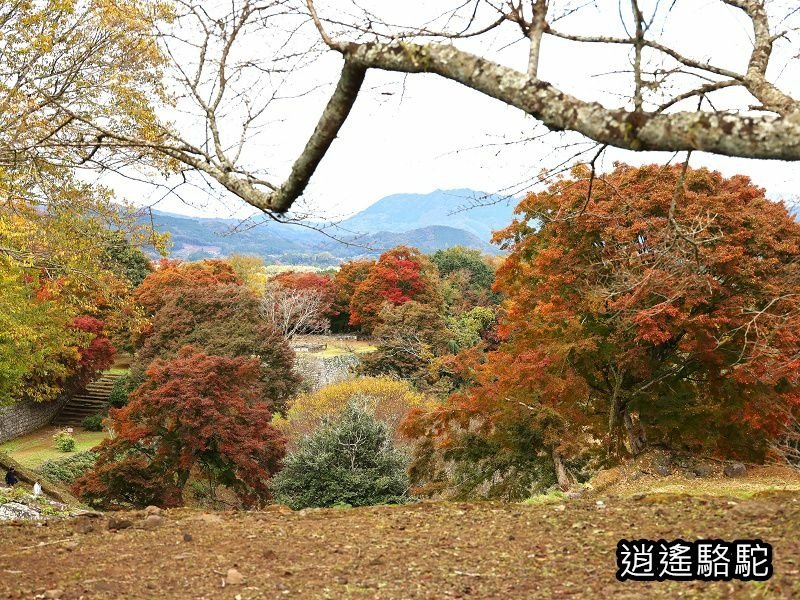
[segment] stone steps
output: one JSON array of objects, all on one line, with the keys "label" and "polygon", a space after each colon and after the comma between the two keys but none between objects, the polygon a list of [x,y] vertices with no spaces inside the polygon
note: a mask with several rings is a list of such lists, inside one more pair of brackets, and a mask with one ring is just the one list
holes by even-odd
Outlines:
[{"label": "stone steps", "polygon": [[72,397],[60,410],[51,423],[58,426],[79,426],[85,417],[104,412],[108,406],[111,392],[116,381],[121,375],[109,373],[105,373],[98,379],[89,383],[83,392]]}]

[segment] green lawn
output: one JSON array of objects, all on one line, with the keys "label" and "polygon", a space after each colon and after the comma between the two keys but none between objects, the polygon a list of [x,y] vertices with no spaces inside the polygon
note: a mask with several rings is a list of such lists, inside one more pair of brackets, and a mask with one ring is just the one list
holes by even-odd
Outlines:
[{"label": "green lawn", "polygon": [[[57,427],[46,427],[37,431],[5,443],[0,444],[0,452],[6,453],[26,467],[34,469],[38,468],[44,460],[55,458],[63,458],[69,454],[56,450],[52,436],[61,429]],[[75,427],[73,433],[76,443],[76,452],[90,449],[100,443],[106,436],[106,432],[92,432],[86,431],[79,427]]]},{"label": "green lawn", "polygon": [[334,336],[318,335],[309,335],[307,336],[297,336],[294,340],[300,344],[326,344],[326,349],[318,351],[314,351],[308,352],[309,355],[320,357],[330,357],[348,354],[360,355],[376,351],[378,348],[369,341],[363,340],[343,340]]},{"label": "green lawn", "polygon": [[113,367],[104,372],[104,373],[120,375],[127,375],[129,372],[129,368],[125,367]]},{"label": "green lawn", "polygon": [[323,351],[314,353],[313,354],[324,356],[333,356],[352,353],[359,354],[374,352],[378,348],[368,342],[358,341],[353,341],[339,344],[328,342],[327,349]]},{"label": "green lawn", "polygon": [[328,349],[318,352],[310,353],[317,356],[322,356],[327,357],[354,353],[358,355],[375,351],[376,347],[368,344],[364,344],[354,348],[348,348],[328,345]]}]

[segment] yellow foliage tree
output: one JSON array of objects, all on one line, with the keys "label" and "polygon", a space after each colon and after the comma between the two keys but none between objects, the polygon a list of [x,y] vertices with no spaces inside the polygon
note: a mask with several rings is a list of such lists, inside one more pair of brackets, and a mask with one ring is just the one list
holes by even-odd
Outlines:
[{"label": "yellow foliage tree", "polygon": [[[164,128],[156,126],[155,105],[169,103],[162,76],[165,58],[154,37],[156,23],[172,17],[169,3],[151,0],[18,0],[13,2],[0,2],[0,167],[26,174],[39,186],[47,186],[46,179],[72,167],[102,166],[116,168],[127,162],[140,162],[147,154],[141,145],[135,147],[120,139],[111,140],[104,130],[123,131],[143,142],[155,143],[164,138]],[[170,162],[162,154],[152,165],[164,169]]]},{"label": "yellow foliage tree", "polygon": [[8,257],[0,254],[0,406],[11,403],[24,394],[35,400],[45,400],[54,397],[60,389],[55,383],[69,375],[66,364],[77,360],[77,346],[80,341],[80,333],[68,327],[70,320],[75,315],[54,301],[46,298],[38,298],[36,281]]},{"label": "yellow foliage tree", "polygon": [[263,295],[266,287],[266,283],[268,278],[263,260],[257,256],[235,254],[226,259],[227,261],[246,286],[258,296]]},{"label": "yellow foliage tree", "polygon": [[380,420],[386,422],[394,433],[395,441],[403,441],[398,431],[400,424],[411,409],[431,407],[433,403],[426,396],[413,390],[408,382],[388,377],[362,377],[331,384],[313,393],[301,395],[289,402],[285,416],[276,415],[273,420],[273,424],[288,436],[290,446],[300,437],[314,431],[324,419],[337,415],[351,400],[363,406]]}]

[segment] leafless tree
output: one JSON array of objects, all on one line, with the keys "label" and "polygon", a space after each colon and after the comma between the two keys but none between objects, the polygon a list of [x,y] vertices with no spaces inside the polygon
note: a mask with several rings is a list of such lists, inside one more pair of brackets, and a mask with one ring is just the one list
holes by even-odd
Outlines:
[{"label": "leafless tree", "polygon": [[328,322],[324,315],[327,306],[323,298],[317,293],[312,290],[292,288],[273,282],[268,282],[261,301],[261,312],[263,317],[272,324],[287,338],[291,339],[298,334],[306,334],[325,333],[328,329]]},{"label": "leafless tree", "polygon": [[[800,160],[800,101],[777,84],[782,72],[784,84],[797,69],[800,9],[790,0],[713,0],[701,10],[726,10],[729,17],[730,31],[717,31],[717,39],[740,34],[745,25],[751,46],[746,64],[730,67],[718,48],[709,48],[714,61],[684,51],[671,35],[687,19],[710,18],[688,0],[608,0],[468,0],[455,4],[435,19],[406,26],[394,24],[375,10],[342,0],[245,0],[215,1],[175,0],[176,15],[170,24],[153,25],[174,77],[167,87],[176,97],[173,118],[160,121],[160,132],[147,138],[73,106],[58,96],[47,99],[65,119],[88,128],[88,147],[110,146],[164,156],[175,169],[202,174],[207,181],[271,215],[284,215],[301,195],[360,97],[368,70],[413,74],[431,74],[454,81],[531,115],[552,131],[574,132],[602,146],[638,151],[700,151],[745,158]],[[282,161],[287,152],[268,153],[246,150],[256,140],[271,139],[287,105],[317,88],[320,65],[331,65],[331,55],[340,57],[341,71],[332,93],[304,147],[289,168]],[[555,42],[584,50],[587,56],[601,49],[621,50],[624,59],[610,69],[617,75],[611,96],[579,80],[577,65],[563,65],[559,86],[543,77],[543,67]],[[498,57],[498,39],[506,46],[526,45],[525,62],[514,69]],[[595,17],[614,13],[617,27],[607,28],[612,19]],[[591,90],[580,94],[567,92],[581,86]],[[91,162],[95,155],[83,153],[83,162]]]},{"label": "leafless tree", "polygon": [[795,412],[787,411],[782,415],[784,424],[782,435],[771,444],[770,448],[774,456],[778,461],[788,465],[796,469],[800,469],[800,420]]}]

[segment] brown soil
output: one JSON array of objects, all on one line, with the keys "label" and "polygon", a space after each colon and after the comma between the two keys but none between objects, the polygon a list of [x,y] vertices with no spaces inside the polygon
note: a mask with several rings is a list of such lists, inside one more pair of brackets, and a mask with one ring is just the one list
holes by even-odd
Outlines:
[{"label": "brown soil", "polygon": [[[47,526],[16,524],[0,526],[0,598],[50,597],[99,599],[266,598],[595,598],[699,597],[718,598],[800,597],[800,492],[770,490],[745,499],[650,494],[638,499],[607,495],[601,508],[593,498],[533,505],[480,503],[422,503],[408,506],[292,512],[280,506],[264,512],[211,514],[187,509],[166,511],[163,524],[155,530],[142,529],[144,512],[49,522]],[[615,546],[618,539],[635,537],[653,539],[760,538],[774,545],[774,576],[769,582],[620,583],[615,580]],[[132,520],[133,527],[109,532],[111,518]],[[229,568],[243,575],[243,582],[222,586]]]}]

